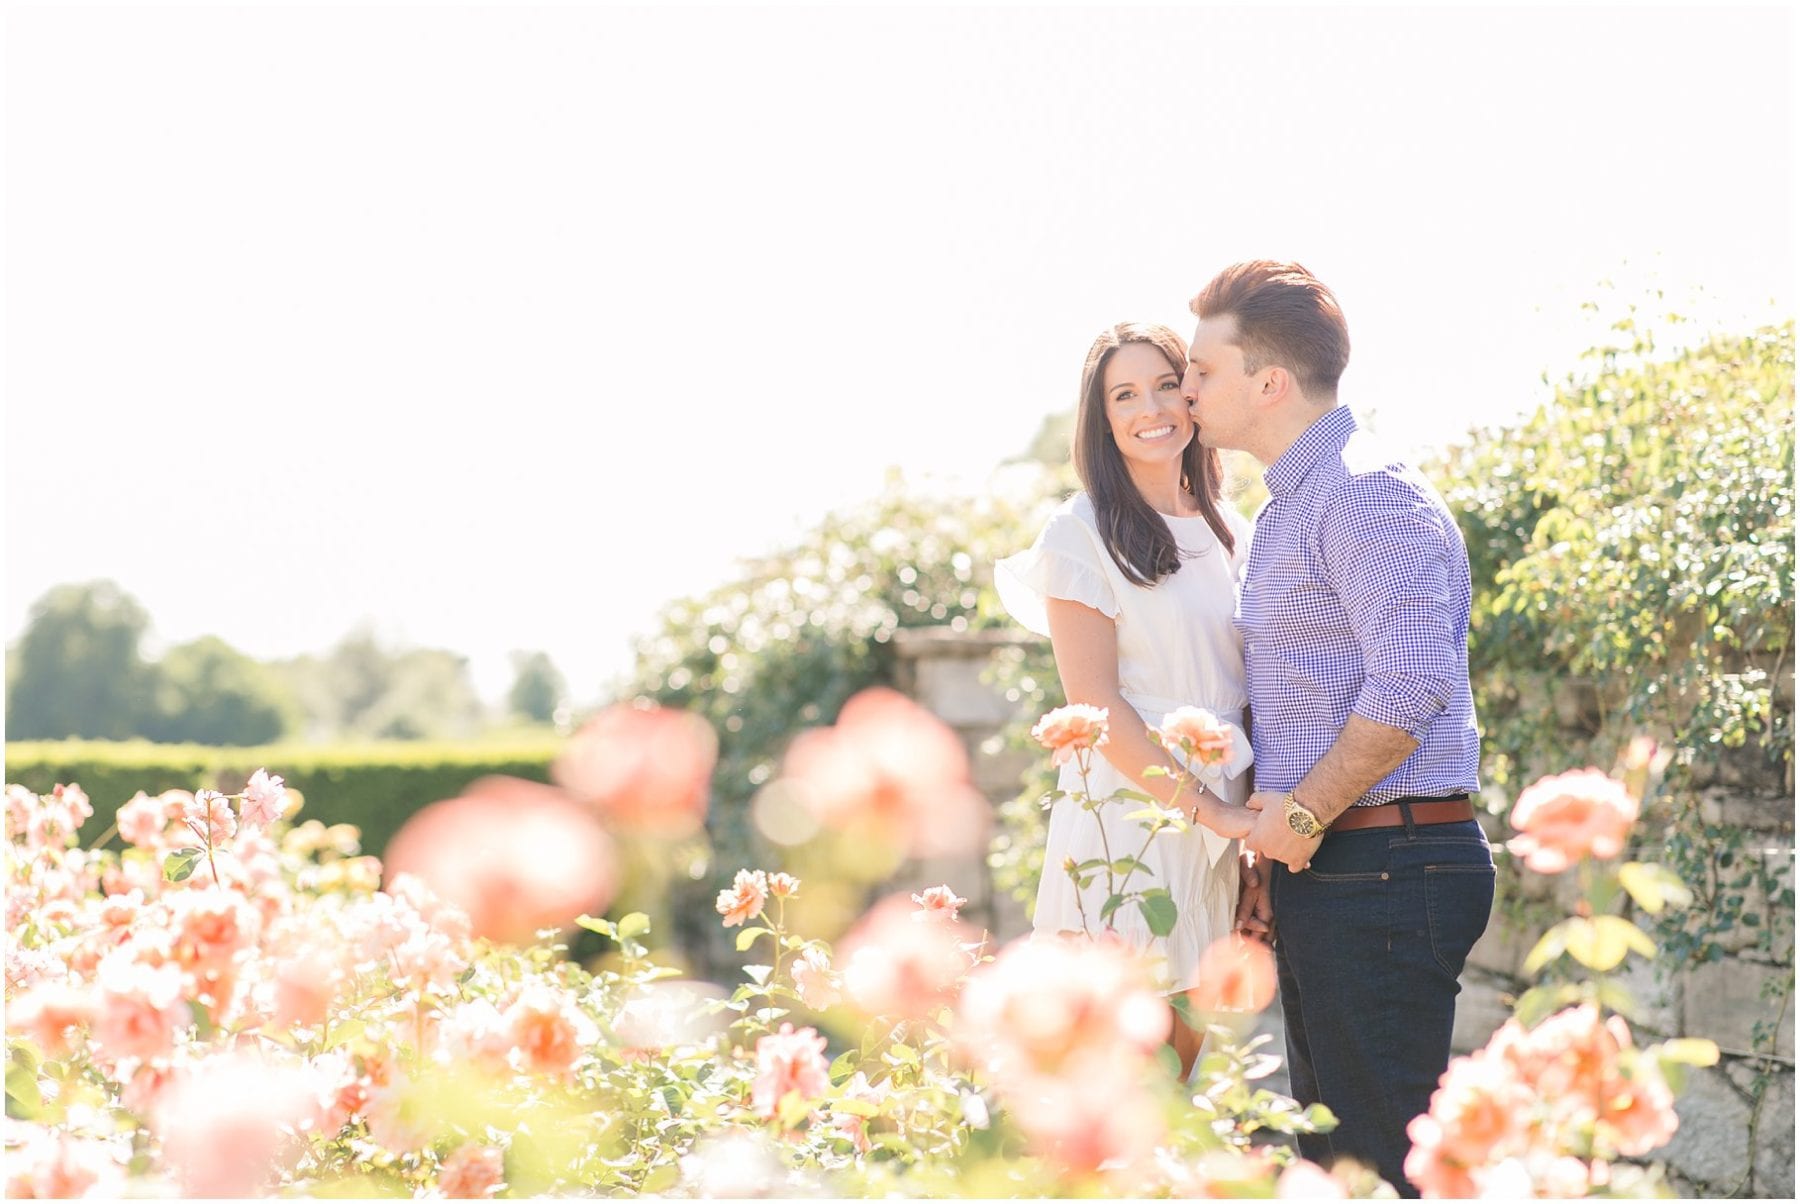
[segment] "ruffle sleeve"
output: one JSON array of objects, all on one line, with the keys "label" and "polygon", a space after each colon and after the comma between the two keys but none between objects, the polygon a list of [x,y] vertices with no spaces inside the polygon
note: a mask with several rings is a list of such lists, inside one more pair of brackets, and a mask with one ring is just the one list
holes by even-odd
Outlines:
[{"label": "ruffle sleeve", "polygon": [[1098,545],[1098,534],[1071,511],[1054,514],[1030,549],[995,562],[995,590],[1008,613],[1024,628],[1042,636],[1050,635],[1045,604],[1050,597],[1077,602],[1095,609],[1110,618],[1117,618],[1120,608],[1100,557],[1107,554]]}]

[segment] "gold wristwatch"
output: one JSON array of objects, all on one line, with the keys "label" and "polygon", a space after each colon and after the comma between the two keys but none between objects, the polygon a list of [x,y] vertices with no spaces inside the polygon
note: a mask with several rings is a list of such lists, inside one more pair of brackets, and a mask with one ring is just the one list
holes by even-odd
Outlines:
[{"label": "gold wristwatch", "polygon": [[1325,827],[1312,812],[1294,798],[1293,792],[1289,790],[1283,797],[1284,818],[1291,829],[1299,835],[1309,839],[1320,835],[1325,831]]}]

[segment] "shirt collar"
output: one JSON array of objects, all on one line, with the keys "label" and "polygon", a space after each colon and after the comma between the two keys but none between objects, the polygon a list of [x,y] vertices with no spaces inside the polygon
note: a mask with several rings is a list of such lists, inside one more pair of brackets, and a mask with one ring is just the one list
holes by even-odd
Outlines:
[{"label": "shirt collar", "polygon": [[1338,405],[1314,421],[1278,459],[1265,470],[1264,479],[1271,496],[1289,495],[1297,491],[1306,478],[1328,451],[1341,451],[1358,426],[1348,406]]}]

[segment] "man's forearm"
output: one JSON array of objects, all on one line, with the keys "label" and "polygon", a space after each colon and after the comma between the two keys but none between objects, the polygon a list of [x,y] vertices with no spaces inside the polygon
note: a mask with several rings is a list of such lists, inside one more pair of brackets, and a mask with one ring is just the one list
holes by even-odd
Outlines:
[{"label": "man's forearm", "polygon": [[1326,825],[1364,796],[1368,790],[1385,778],[1419,747],[1419,742],[1406,732],[1353,713],[1333,745],[1293,789],[1294,797]]}]

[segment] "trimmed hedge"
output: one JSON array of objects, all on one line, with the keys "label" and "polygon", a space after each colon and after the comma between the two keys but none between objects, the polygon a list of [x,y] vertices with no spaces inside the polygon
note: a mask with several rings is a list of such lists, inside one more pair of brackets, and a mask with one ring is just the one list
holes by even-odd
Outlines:
[{"label": "trimmed hedge", "polygon": [[250,773],[265,767],[303,795],[306,805],[298,818],[356,825],[361,830],[363,852],[379,855],[407,817],[432,802],[457,796],[472,780],[495,773],[548,782],[548,768],[562,745],[560,740],[481,745],[417,742],[332,746],[277,745],[243,748],[84,740],[7,743],[5,779],[42,794],[60,783],[78,783],[94,803],[95,815],[84,828],[83,840],[90,843],[112,821],[115,811],[140,790],[154,794],[167,789],[241,791]]}]

